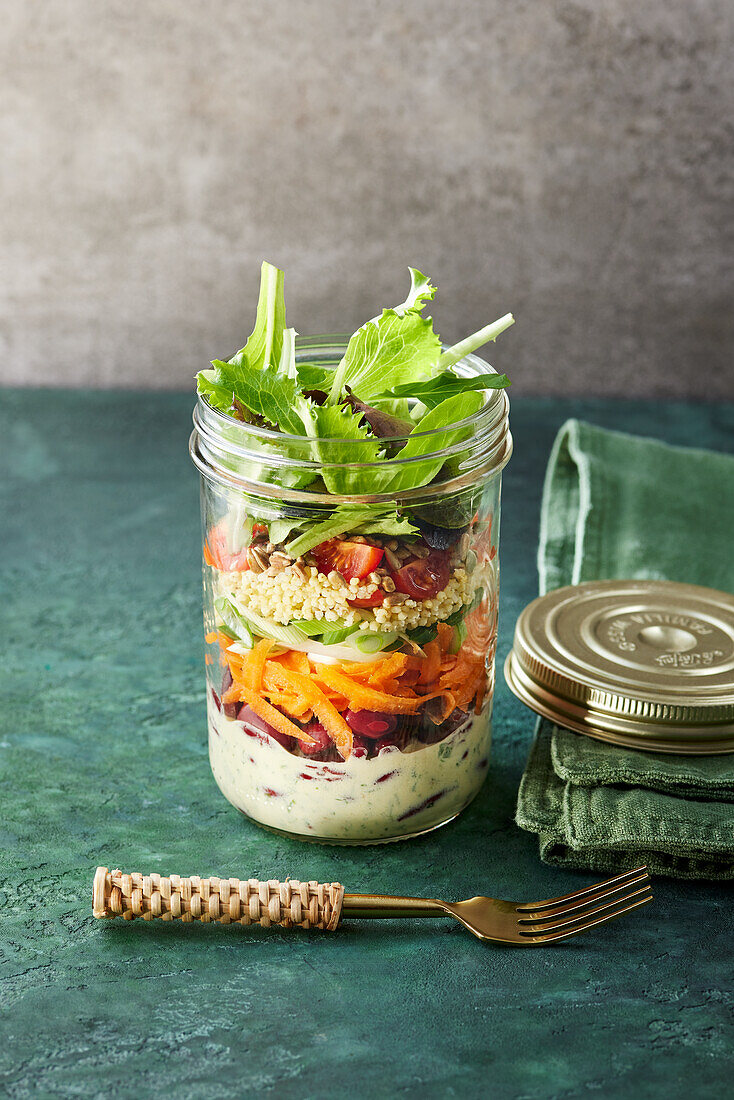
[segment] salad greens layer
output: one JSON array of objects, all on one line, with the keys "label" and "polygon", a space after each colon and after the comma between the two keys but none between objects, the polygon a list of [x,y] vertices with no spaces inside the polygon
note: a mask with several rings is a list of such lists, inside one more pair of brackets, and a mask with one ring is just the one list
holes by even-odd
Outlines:
[{"label": "salad greens layer", "polygon": [[[481,713],[489,694],[496,601],[495,534],[491,530],[498,487],[471,476],[471,457],[484,453],[472,418],[483,408],[489,391],[510,385],[504,373],[463,377],[456,369],[463,357],[499,335],[514,322],[510,313],[444,351],[426,310],[436,291],[428,278],[413,268],[407,299],[363,324],[349,339],[340,362],[296,362],[296,332],[286,324],[283,272],[264,262],[254,330],[244,346],[228,359],[218,359],[196,377],[201,401],[224,416],[217,419],[217,461],[237,475],[236,486],[207,507],[203,554],[215,628],[206,637],[222,651],[222,682],[211,686],[216,707],[261,737],[264,731],[290,753],[324,761],[347,760],[353,752],[370,760],[389,747],[410,751],[443,739]],[[257,494],[264,481],[279,489]],[[289,488],[304,490],[294,500]]]},{"label": "salad greens layer", "polygon": [[[445,351],[424,308],[436,293],[428,278],[411,267],[411,289],[405,301],[365,323],[350,338],[344,356],[335,369],[296,363],[294,329],[286,326],[283,272],[267,262],[263,263],[255,327],[245,346],[226,360],[216,360],[197,376],[198,392],[214,408],[240,421],[310,440],[312,460],[328,465],[322,476],[327,492],[355,496],[406,490],[430,483],[444,463],[438,458],[412,463],[396,472],[376,466],[372,469],[328,469],[335,464],[376,463],[390,457],[413,458],[443,450],[466,437],[466,430],[453,427],[482,408],[482,391],[509,386],[507,375],[491,373],[465,379],[451,369],[464,356],[496,338],[515,321],[510,313]],[[430,431],[440,433],[421,440],[418,433]]]}]

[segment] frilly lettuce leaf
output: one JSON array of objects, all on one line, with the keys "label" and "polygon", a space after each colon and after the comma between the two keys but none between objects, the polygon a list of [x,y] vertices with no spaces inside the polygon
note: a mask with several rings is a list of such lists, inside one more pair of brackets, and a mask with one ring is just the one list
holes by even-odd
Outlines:
[{"label": "frilly lettuce leaf", "polygon": [[432,318],[422,316],[422,309],[435,292],[428,279],[415,269],[411,269],[411,290],[404,303],[394,309],[385,309],[379,317],[367,322],[351,337],[344,356],[335,370],[328,400],[333,406],[340,398],[347,384],[362,401],[368,402],[380,392],[401,382],[424,379],[430,376],[441,353],[439,337],[434,333]]},{"label": "frilly lettuce leaf", "polygon": [[299,385],[302,390],[315,390],[328,391],[331,385],[334,373],[333,369],[316,365],[311,363],[302,363],[297,365],[297,374]]},{"label": "frilly lettuce leaf", "polygon": [[[376,463],[382,454],[379,442],[361,422],[361,416],[342,406],[317,405],[302,398],[298,404],[306,434],[312,439],[312,449],[314,460],[325,464],[338,463]],[[336,494],[359,494],[364,492],[365,474],[372,483],[371,472],[348,465],[334,470],[325,466],[321,472],[323,480],[329,492]]]},{"label": "frilly lettuce leaf", "polygon": [[204,394],[212,405],[226,412],[231,412],[234,397],[256,417],[260,417],[270,425],[292,435],[302,434],[302,424],[294,409],[299,393],[297,379],[270,366],[260,369],[251,366],[246,361],[236,366],[229,362],[213,360],[213,370],[201,371],[198,377],[198,392]]},{"label": "frilly lettuce leaf", "polygon": [[406,516],[398,514],[397,511],[385,512],[376,511],[370,515],[366,521],[352,528],[352,533],[362,534],[366,536],[373,534],[408,537],[420,534],[419,528]]},{"label": "frilly lettuce leaf", "polygon": [[259,417],[270,425],[290,434],[300,434],[301,423],[293,408],[298,396],[295,361],[295,330],[285,328],[284,272],[264,261],[261,270],[260,290],[254,329],[245,346],[228,360],[213,360],[212,369],[199,372],[197,376],[197,391],[204,395],[212,406],[226,413],[249,411],[255,423]]},{"label": "frilly lettuce leaf", "polygon": [[421,311],[427,302],[434,299],[437,289],[430,283],[430,279],[415,268],[409,267],[411,278],[411,289],[406,299],[401,305],[394,307],[394,312],[401,316],[411,310]]}]

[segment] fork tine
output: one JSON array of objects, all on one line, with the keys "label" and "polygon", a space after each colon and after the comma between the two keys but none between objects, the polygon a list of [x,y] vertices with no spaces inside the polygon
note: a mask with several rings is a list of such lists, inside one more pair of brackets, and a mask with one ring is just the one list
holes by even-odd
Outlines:
[{"label": "fork tine", "polygon": [[[520,923],[536,923],[565,915],[580,910],[587,909],[590,904],[612,898],[616,894],[621,894],[634,886],[642,884],[650,885],[649,875],[643,873],[635,878],[626,881],[609,889],[605,889],[600,885],[598,889],[585,895],[581,900],[577,900],[577,895],[571,895],[571,901],[576,904],[562,904],[553,908],[548,908],[535,912],[531,912],[523,908],[522,912],[528,914],[519,918]],[[617,900],[624,900],[620,896]]]},{"label": "fork tine", "polygon": [[585,924],[589,918],[595,915],[610,911],[627,902],[642,895],[651,894],[650,886],[646,884],[641,888],[616,897],[605,903],[550,923],[525,922],[521,931],[533,934],[569,929],[580,923]]},{"label": "fork tine", "polygon": [[634,869],[594,884],[588,887],[562,896],[533,903],[524,903],[516,907],[519,912],[531,911],[536,912],[545,908],[550,908],[562,902],[581,899],[603,887],[610,887],[615,884],[624,884],[631,878],[643,872],[647,873],[646,864]]},{"label": "fork tine", "polygon": [[648,904],[654,899],[650,893],[631,904],[601,916],[596,919],[580,925],[569,930],[553,932],[545,935],[539,935],[528,937],[529,942],[536,944],[543,944],[571,937],[598,925],[614,920],[635,909]]}]

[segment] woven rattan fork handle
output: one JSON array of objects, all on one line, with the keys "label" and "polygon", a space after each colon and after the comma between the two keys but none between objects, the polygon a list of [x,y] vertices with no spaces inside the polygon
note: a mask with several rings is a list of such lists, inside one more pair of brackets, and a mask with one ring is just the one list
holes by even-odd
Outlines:
[{"label": "woven rattan fork handle", "polygon": [[152,919],[230,923],[336,930],[340,918],[345,889],[338,883],[322,884],[316,882],[243,880],[228,878],[131,873],[98,867],[94,877],[93,890],[93,913],[96,918]]}]

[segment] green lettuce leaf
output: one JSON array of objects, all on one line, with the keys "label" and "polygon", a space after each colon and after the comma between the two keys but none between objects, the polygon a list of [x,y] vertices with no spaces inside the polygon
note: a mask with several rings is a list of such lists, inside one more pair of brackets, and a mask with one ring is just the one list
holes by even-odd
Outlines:
[{"label": "green lettuce leaf", "polygon": [[261,369],[270,366],[277,368],[279,364],[283,341],[283,332],[286,327],[286,317],[284,293],[284,272],[268,262],[263,262],[261,269],[261,279],[255,326],[245,346],[230,358],[229,362],[235,366],[246,362],[249,366]]},{"label": "green lettuce leaf", "polygon": [[214,606],[218,615],[236,638],[242,642],[250,649],[253,644],[253,637],[250,625],[243,617],[233,603],[227,598],[221,597],[214,600]]},{"label": "green lettuce leaf", "polygon": [[489,373],[470,377],[459,377],[451,371],[444,371],[436,377],[421,381],[395,385],[391,390],[378,395],[378,399],[412,398],[419,401],[429,409],[434,408],[449,397],[468,391],[507,388],[510,384],[510,379],[504,374]]},{"label": "green lettuce leaf", "polygon": [[231,408],[233,396],[252,413],[284,432],[297,435],[302,434],[303,426],[294,408],[299,395],[297,380],[271,367],[259,369],[244,363],[234,368],[230,362],[213,360],[213,371],[200,372],[206,376],[203,385],[220,393],[226,390],[229,394],[229,408]]},{"label": "green lettuce leaf", "polygon": [[434,299],[437,288],[430,284],[430,279],[415,268],[409,267],[411,278],[411,289],[405,301],[398,306],[394,307],[394,311],[400,315],[412,310],[421,311],[427,302]]},{"label": "green lettuce leaf", "polygon": [[252,412],[255,417],[260,417],[272,426],[295,436],[303,433],[303,426],[294,409],[298,392],[297,380],[268,367],[261,370],[243,362],[238,368],[217,358],[212,364],[214,371],[201,371],[199,377],[204,376],[199,383],[199,393],[205,392],[211,404],[211,395],[230,394],[226,411],[231,410],[233,397]]},{"label": "green lettuce leaf", "polygon": [[514,323],[514,316],[509,313],[444,351],[438,360],[437,369],[441,371],[447,370],[463,358],[488,342],[494,342],[498,336]]},{"label": "green lettuce leaf", "polygon": [[383,513],[375,512],[368,520],[350,529],[352,533],[366,535],[387,535],[393,537],[401,536],[406,537],[416,536],[420,534],[418,527],[407,517],[394,512]]},{"label": "green lettuce leaf", "polygon": [[274,545],[283,544],[290,534],[290,533],[302,525],[303,521],[299,519],[282,518],[268,521],[268,538]]},{"label": "green lettuce leaf", "polygon": [[435,290],[421,273],[411,269],[411,291],[404,303],[394,309],[384,309],[380,317],[367,322],[351,337],[344,356],[334,372],[329,398],[332,405],[338,402],[347,384],[362,401],[369,403],[372,397],[400,382],[423,379],[430,376],[440,355],[440,340],[433,330],[433,323],[431,317],[423,317],[421,312],[427,300],[433,297]]},{"label": "green lettuce leaf", "polygon": [[332,368],[323,367],[309,363],[302,363],[297,365],[297,376],[299,385],[302,391],[311,390],[320,390],[326,392],[330,389],[334,373]]},{"label": "green lettuce leaf", "polygon": [[[447,398],[421,418],[400,454],[400,459],[414,459],[437,452],[436,457],[426,458],[425,462],[416,462],[397,470],[392,476],[388,486],[381,491],[397,493],[427,484],[436,476],[446,461],[442,451],[468,438],[471,430],[466,427],[450,427],[475,413],[484,405],[482,395],[474,390]],[[417,434],[446,428],[428,436]]]},{"label": "green lettuce leaf", "polygon": [[[301,399],[299,406],[306,431],[312,440],[312,450],[315,461],[326,464],[336,463],[376,463],[382,454],[379,441],[371,434],[367,426],[361,424],[361,416],[342,406],[319,406]],[[350,464],[332,470],[325,465],[320,473],[329,493],[349,495],[362,493],[366,478],[373,484],[372,472],[354,468]]]},{"label": "green lettuce leaf", "polygon": [[330,516],[319,523],[312,524],[301,534],[287,544],[286,549],[289,555],[295,558],[304,554],[320,543],[334,537],[343,535],[359,524],[369,519],[371,511],[370,506],[345,506],[338,509]]},{"label": "green lettuce leaf", "polygon": [[[316,471],[301,468],[295,465],[291,466],[274,465],[270,460],[271,456],[282,460],[283,456],[292,453],[295,458],[309,457],[303,454],[303,444],[295,444],[290,448],[287,443],[288,437],[283,437],[283,441],[279,440],[277,446],[251,435],[243,436],[242,424],[234,423],[223,426],[220,430],[221,437],[237,446],[245,445],[253,454],[251,458],[245,458],[239,455],[223,452],[221,456],[222,464],[243,480],[256,483],[261,482],[291,488],[304,488],[316,479]],[[257,460],[256,455],[262,455],[262,462]]]},{"label": "green lettuce leaf", "polygon": [[286,549],[291,556],[296,557],[304,554],[320,543],[332,538],[355,533],[366,535],[379,534],[410,536],[419,534],[418,530],[407,517],[401,516],[394,509],[384,505],[344,505],[337,508],[332,515],[318,523],[310,525],[306,531],[289,542]]},{"label": "green lettuce leaf", "polygon": [[226,413],[232,413],[234,408],[242,417],[242,409],[250,414],[253,422],[258,423],[258,418],[288,434],[300,434],[303,426],[293,408],[299,394],[295,360],[295,330],[285,328],[284,273],[265,261],[261,269],[261,283],[254,329],[245,346],[228,360],[213,360],[211,368],[197,374],[197,391],[204,395],[212,406]]},{"label": "green lettuce leaf", "polygon": [[373,406],[405,421],[410,421],[410,407],[407,398],[389,398],[385,399],[376,397],[373,401]]},{"label": "green lettuce leaf", "polygon": [[205,398],[212,407],[226,413],[231,413],[235,396],[234,389],[229,376],[222,376],[216,368],[199,371],[197,375],[197,393]]}]

